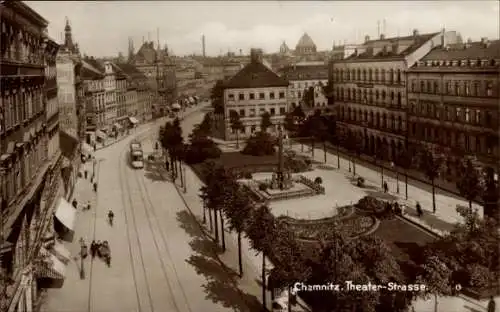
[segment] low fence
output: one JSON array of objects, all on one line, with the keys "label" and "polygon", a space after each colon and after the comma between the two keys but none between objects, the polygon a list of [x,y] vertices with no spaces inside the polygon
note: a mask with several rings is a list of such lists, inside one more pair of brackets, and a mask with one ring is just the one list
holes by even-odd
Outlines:
[{"label": "low fence", "polygon": [[302,183],[307,186],[314,190],[316,193],[317,194],[325,194],[325,188],[312,180],[308,178],[301,175],[298,178],[299,182]]}]

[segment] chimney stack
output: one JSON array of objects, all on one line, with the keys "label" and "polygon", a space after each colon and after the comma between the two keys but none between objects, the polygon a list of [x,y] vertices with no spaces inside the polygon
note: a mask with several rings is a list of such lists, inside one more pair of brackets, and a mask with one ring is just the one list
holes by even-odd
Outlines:
[{"label": "chimney stack", "polygon": [[385,35],[384,34],[380,34],[380,40],[385,40]]},{"label": "chimney stack", "polygon": [[482,37],[481,40],[481,45],[486,48],[488,47],[490,43],[487,37]]},{"label": "chimney stack", "polygon": [[446,47],[445,29],[444,27],[441,31],[441,47],[444,48]]},{"label": "chimney stack", "polygon": [[365,43],[369,41],[370,39],[370,38],[367,34],[364,39],[365,41]]},{"label": "chimney stack", "polygon": [[262,49],[252,48],[250,52],[251,56],[251,62],[254,63],[262,63],[263,57],[263,53]]},{"label": "chimney stack", "polygon": [[416,29],[413,30],[413,35],[414,37],[419,36],[419,31]]},{"label": "chimney stack", "polygon": [[205,59],[206,55],[206,48],[205,41],[205,37],[206,36],[202,35],[202,50],[203,56]]}]

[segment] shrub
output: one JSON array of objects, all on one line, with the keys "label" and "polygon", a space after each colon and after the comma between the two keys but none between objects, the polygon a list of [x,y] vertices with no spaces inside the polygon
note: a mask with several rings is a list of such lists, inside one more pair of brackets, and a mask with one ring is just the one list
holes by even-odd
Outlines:
[{"label": "shrub", "polygon": [[260,183],[262,184],[259,184],[259,190],[262,191],[266,191],[268,189],[268,185],[264,183]]},{"label": "shrub", "polygon": [[243,177],[246,179],[252,179],[253,177],[252,178],[252,173],[249,171],[247,171],[243,173]]},{"label": "shrub", "polygon": [[216,144],[211,140],[205,137],[206,138],[199,138],[193,141],[189,146],[186,151],[185,157],[185,161],[189,164],[193,164],[200,163],[208,159],[212,159],[219,158],[222,152]]},{"label": "shrub", "polygon": [[316,184],[322,184],[322,182],[323,182],[321,177],[316,177],[314,181]]},{"label": "shrub", "polygon": [[371,196],[364,196],[356,205],[356,207],[361,210],[365,211],[371,214],[380,219],[388,219],[394,217],[395,213],[391,203],[383,201]]},{"label": "shrub", "polygon": [[251,136],[247,141],[245,148],[240,153],[250,155],[256,156],[273,155],[275,152],[274,146],[276,141],[267,133],[263,132],[259,132]]},{"label": "shrub", "polygon": [[306,162],[304,159],[296,158],[290,158],[286,157],[284,161],[284,168],[294,173],[297,173],[306,171],[310,169],[310,167]]}]

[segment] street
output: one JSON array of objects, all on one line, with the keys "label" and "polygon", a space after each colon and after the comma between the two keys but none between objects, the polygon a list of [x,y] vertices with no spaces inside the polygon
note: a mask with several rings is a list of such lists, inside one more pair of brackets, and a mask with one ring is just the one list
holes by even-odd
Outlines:
[{"label": "street", "polygon": [[[85,226],[78,227],[75,237],[83,237],[89,244],[92,239],[109,242],[112,257],[110,268],[97,257],[93,260],[85,259],[86,279],[81,281],[70,265],[67,271],[68,276],[62,289],[50,290],[43,310],[52,312],[83,311],[101,312],[116,311],[139,311],[143,312],[166,311],[249,311],[242,300],[235,298],[230,305],[220,299],[224,297],[223,292],[227,286],[224,280],[230,278],[229,274],[221,270],[215,271],[215,254],[211,241],[205,239],[195,223],[194,219],[190,218],[184,203],[173,184],[147,170],[134,170],[128,165],[127,158],[128,145],[132,138],[127,138],[112,146],[96,152],[96,158],[100,159],[99,186],[96,205],[87,215],[92,214],[92,218],[83,220]],[[142,140],[145,157],[152,153],[159,124],[137,132],[137,138]],[[186,135],[191,131],[192,127],[202,119],[203,113],[196,113],[188,118],[183,126]],[[111,208],[115,215],[113,227],[108,224],[107,214]]]}]

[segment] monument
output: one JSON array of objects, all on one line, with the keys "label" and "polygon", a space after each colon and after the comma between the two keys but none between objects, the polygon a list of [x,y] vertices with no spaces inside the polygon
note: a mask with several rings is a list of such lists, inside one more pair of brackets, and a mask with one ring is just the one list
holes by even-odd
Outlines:
[{"label": "monument", "polygon": [[290,172],[286,171],[284,165],[283,137],[283,132],[281,128],[279,129],[278,144],[278,163],[277,170],[273,173],[272,178],[271,185],[271,189],[278,189],[283,190],[290,189],[293,185]]}]

